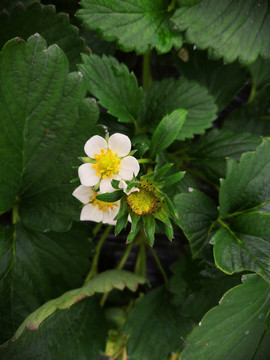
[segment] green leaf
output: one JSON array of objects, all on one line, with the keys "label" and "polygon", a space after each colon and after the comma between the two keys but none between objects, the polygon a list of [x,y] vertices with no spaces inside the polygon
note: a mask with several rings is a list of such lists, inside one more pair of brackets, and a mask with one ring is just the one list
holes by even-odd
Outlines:
[{"label": "green leaf", "polygon": [[203,0],[176,0],[179,6],[181,7],[188,6],[192,6],[200,2],[201,1]]},{"label": "green leaf", "polygon": [[157,0],[154,2],[150,0],[139,1],[135,0],[114,0],[113,2],[109,0],[81,0],[82,9],[78,11],[77,16],[82,22],[85,28],[92,30],[98,30],[98,34],[107,41],[111,41],[115,40],[120,48],[125,51],[130,51],[134,50],[139,54],[143,54],[154,47],[160,53],[165,53],[171,50],[172,47],[180,48],[182,44],[182,35],[173,30],[170,20],[172,13],[168,11],[169,0]]},{"label": "green leaf", "polygon": [[20,323],[33,311],[46,301],[70,289],[80,285],[82,280],[90,266],[88,259],[92,251],[92,246],[87,239],[89,232],[87,228],[81,224],[75,224],[69,232],[63,233],[56,233],[52,232],[44,233],[32,231],[21,226],[0,228],[0,309],[1,325],[0,338],[3,340],[11,336]]},{"label": "green leaf", "polygon": [[68,62],[63,52],[57,45],[53,45],[47,49],[44,40],[37,34],[25,42],[21,39],[17,38],[8,42],[5,46],[0,56],[0,149],[2,164],[0,171],[0,211],[7,211],[11,209],[15,200],[19,205],[19,213],[21,220],[34,229],[62,231],[69,229],[76,207],[76,202],[71,195],[74,187],[69,181],[76,176],[71,166],[80,162],[76,160],[82,151],[84,143],[94,132],[94,128],[98,118],[97,105],[90,99],[83,100],[85,90],[81,75],[77,73],[68,74]]},{"label": "green leaf", "polygon": [[188,112],[187,116],[183,126],[176,139],[183,140],[187,138],[191,138],[196,134],[201,134],[208,128],[211,126],[212,122],[216,117],[217,108],[214,102],[214,98],[208,94],[207,90],[196,83],[182,78],[177,80],[171,78],[158,82],[154,82],[144,95],[143,102],[143,108],[139,120],[142,126],[146,126],[149,131],[154,132],[162,118],[175,110],[183,108]]},{"label": "green leaf", "polygon": [[176,138],[185,121],[187,114],[186,110],[182,109],[179,109],[174,111],[170,114],[166,116],[161,120],[153,134],[150,145],[150,152],[151,156],[155,155],[159,152],[165,149],[170,145],[171,145]]},{"label": "green leaf", "polygon": [[118,213],[115,218],[115,220],[117,220],[115,227],[115,234],[117,235],[121,232],[123,228],[125,228],[128,222],[128,207],[127,203],[124,198],[120,203],[120,208]]},{"label": "green leaf", "polygon": [[112,56],[115,54],[116,50],[116,43],[114,42],[108,42],[97,36],[96,31],[94,31],[88,30],[82,27],[80,27],[80,36],[82,36],[85,40],[86,45],[90,48],[92,53],[101,56],[103,55]]},{"label": "green leaf", "polygon": [[83,54],[82,58],[84,63],[79,65],[79,69],[83,74],[86,80],[86,85],[88,89],[93,95],[99,99],[100,104],[108,109],[109,113],[118,118],[120,122],[133,122],[138,116],[140,112],[142,93],[142,88],[138,88],[137,80],[134,74],[129,72],[129,71],[125,64],[120,64],[115,58],[103,56],[102,58],[96,55],[87,56]]},{"label": "green leaf", "polygon": [[226,158],[230,157],[239,160],[243,152],[255,150],[262,141],[261,137],[256,137],[246,133],[235,133],[223,130],[213,129],[200,138],[195,142],[193,142],[188,151],[188,155],[192,158],[191,163],[202,171],[208,178],[217,183],[219,183],[219,179],[225,177],[226,173]]},{"label": "green leaf", "polygon": [[185,336],[190,330],[193,322],[183,317],[175,306],[171,304],[170,294],[163,287],[159,287],[146,295],[137,302],[135,306],[128,315],[127,321],[124,327],[124,333],[129,335],[127,346],[127,354],[131,359],[138,360],[165,360],[170,352],[178,352],[181,347],[180,339]]},{"label": "green leaf", "polygon": [[257,135],[266,136],[270,136],[270,119],[269,115],[270,109],[270,85],[267,85],[261,90],[255,93],[254,99],[250,102],[233,111],[226,119],[223,124],[223,128],[232,130],[236,132],[248,132]]},{"label": "green leaf", "polygon": [[248,68],[251,74],[252,78],[253,86],[258,90],[262,89],[264,86],[269,84],[270,82],[270,60],[264,60],[260,57],[258,57],[258,59],[252,64],[248,66]]},{"label": "green leaf", "polygon": [[257,206],[261,206],[265,202],[270,201],[270,142],[264,139],[264,142],[259,146],[255,152],[248,152],[243,154],[239,163],[232,159],[227,160],[227,172],[226,179],[222,180],[219,194],[220,204],[220,213],[224,218],[230,213],[242,210],[246,210]]},{"label": "green leaf", "polygon": [[184,61],[174,53],[174,63],[180,73],[189,80],[195,80],[202,86],[206,87],[211,95],[215,98],[217,104],[220,110],[224,109],[232,100],[237,93],[241,90],[246,83],[246,70],[237,63],[229,64],[224,65],[223,61],[216,61],[208,59],[206,51],[199,51],[190,46],[184,48],[188,53],[188,61]]},{"label": "green leaf", "polygon": [[105,193],[97,195],[96,198],[101,201],[106,202],[115,202],[119,200],[123,197],[124,193],[122,190],[118,190],[111,193]]},{"label": "green leaf", "polygon": [[37,358],[41,360],[54,359],[98,359],[100,351],[105,349],[107,334],[106,320],[102,310],[99,305],[98,299],[93,297],[84,300],[77,303],[68,309],[61,310],[57,310],[45,320],[41,324],[38,329],[33,329],[30,324],[19,338],[6,344],[0,350],[2,360],[33,360]]},{"label": "green leaf", "polygon": [[39,2],[39,0],[21,0],[18,2],[18,0],[0,0],[0,11],[4,9],[7,11],[11,11],[15,6],[21,6],[17,3],[21,3],[25,6],[27,6],[33,3]]},{"label": "green leaf", "polygon": [[150,244],[152,247],[154,243],[155,227],[155,218],[150,214],[151,215],[146,215],[142,216],[143,220],[145,233],[149,244]]},{"label": "green leaf", "polygon": [[157,166],[155,167],[154,174],[154,179],[157,181],[161,180],[164,176],[169,170],[172,166],[174,164],[170,163],[167,163],[163,165],[159,168],[158,167],[158,163]]},{"label": "green leaf", "polygon": [[185,174],[185,172],[180,172],[170,175],[167,176],[165,181],[164,182],[164,187],[170,186],[175,184],[176,183],[177,183],[182,179]]},{"label": "green leaf", "polygon": [[207,49],[210,56],[216,59],[223,57],[223,60],[230,63],[238,59],[241,64],[249,64],[255,61],[260,54],[264,58],[270,58],[270,50],[269,43],[270,21],[270,15],[268,9],[268,1],[248,0],[233,1],[229,0],[220,1],[210,0],[204,0],[192,7],[183,7],[177,10],[173,17],[173,21],[180,32],[186,30],[185,38],[188,43],[196,44],[199,49]]},{"label": "green leaf", "polygon": [[206,195],[198,190],[194,189],[190,189],[190,193],[185,193],[179,194],[175,197],[174,201],[178,214],[179,219],[176,222],[182,229],[190,243],[193,257],[197,257],[201,255],[208,246],[212,231],[212,227],[218,217],[218,213],[217,208],[212,199],[211,199]]},{"label": "green leaf", "polygon": [[208,310],[217,305],[225,291],[227,291],[232,287],[238,285],[240,282],[240,276],[238,275],[230,276],[226,275],[213,264],[202,260],[191,260],[188,256],[183,254],[180,259],[175,262],[172,266],[173,275],[169,281],[169,289],[173,295],[173,303],[181,309],[181,313],[193,319],[197,324]]},{"label": "green leaf", "polygon": [[101,273],[84,284],[81,288],[68,291],[58,298],[49,301],[27,317],[13,336],[12,340],[16,340],[28,329],[34,330],[38,329],[45,320],[59,309],[69,309],[76,303],[86,297],[90,297],[97,293],[105,293],[110,291],[115,288],[119,290],[126,288],[132,291],[136,291],[139,284],[145,284],[145,279],[139,276],[124,270],[118,270],[108,270]]},{"label": "green leaf", "polygon": [[220,229],[216,233],[211,241],[214,245],[214,255],[216,264],[220,269],[229,274],[245,270],[254,271],[261,275],[270,283],[270,265],[269,261],[270,255],[270,214],[264,214],[256,212],[252,212],[237,216],[231,218],[229,225],[225,225]]},{"label": "green leaf", "polygon": [[131,224],[131,228],[130,232],[127,237],[127,243],[129,243],[133,242],[133,241],[139,232],[140,228],[141,230],[142,222],[141,217],[131,211],[130,210]]},{"label": "green leaf", "polygon": [[70,63],[71,69],[75,70],[81,58],[80,54],[87,51],[85,44],[83,39],[79,37],[79,31],[75,26],[70,24],[68,14],[62,13],[57,14],[54,5],[44,6],[36,2],[27,7],[21,4],[15,7],[11,13],[5,12],[0,13],[0,48],[10,39],[17,36],[27,39],[30,36],[35,33],[39,33],[46,41],[48,45],[57,44],[66,54]]},{"label": "green leaf", "polygon": [[[160,211],[157,212],[153,214],[154,218],[155,218],[162,222],[161,226],[169,240],[171,241],[173,238],[173,227],[169,218],[168,215],[167,209],[164,209],[164,206],[163,206]],[[159,225],[160,227],[160,224]]]},{"label": "green leaf", "polygon": [[[264,345],[269,351],[269,343],[260,344],[263,337],[267,331],[267,321],[269,321],[270,293],[269,285],[257,275],[248,275],[247,280],[241,285],[235,287],[225,294],[219,306],[216,307],[209,311],[202,320],[200,326],[194,329],[187,339],[188,345],[181,355],[181,360],[191,360],[195,359],[202,360],[210,358],[214,360],[226,359],[249,360],[260,360],[256,356],[257,348],[261,351],[260,346]],[[262,360],[268,356],[259,358]],[[265,335],[269,338],[269,334]]]}]

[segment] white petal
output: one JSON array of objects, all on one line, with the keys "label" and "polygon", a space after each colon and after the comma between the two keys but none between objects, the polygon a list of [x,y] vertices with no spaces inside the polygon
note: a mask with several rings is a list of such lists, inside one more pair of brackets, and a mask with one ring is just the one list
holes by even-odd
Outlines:
[{"label": "white petal", "polygon": [[99,175],[98,177],[96,174],[96,170],[92,168],[92,164],[86,163],[80,166],[78,170],[78,174],[82,185],[87,186],[92,186],[96,185],[99,181],[101,176]]},{"label": "white petal", "polygon": [[93,155],[97,154],[100,154],[102,149],[106,150],[107,148],[107,144],[106,140],[102,137],[98,135],[96,135],[92,137],[85,143],[84,150],[85,152],[89,157],[94,159],[96,157]]},{"label": "white petal", "polygon": [[111,209],[109,209],[105,212],[104,210],[103,215],[103,220],[102,218],[103,223],[106,223],[111,225],[115,225],[116,223],[116,221],[114,219],[117,214],[119,211],[119,206],[118,206]]},{"label": "white petal", "polygon": [[133,174],[135,177],[139,173],[140,167],[138,162],[136,158],[131,156],[127,156],[121,160],[119,172],[118,173],[120,177],[124,180],[130,180],[133,178]]},{"label": "white petal", "polygon": [[94,204],[89,204],[84,206],[81,212],[80,219],[80,220],[85,221],[87,220],[90,221],[100,222],[102,219],[103,214],[102,211],[99,210],[97,206],[92,205]]},{"label": "white petal", "polygon": [[126,189],[128,185],[127,184],[124,180],[120,180],[119,184],[118,188],[119,186],[119,189],[123,189],[124,192],[126,192]]},{"label": "white petal", "polygon": [[104,193],[113,192],[116,190],[112,187],[111,182],[111,178],[107,178],[109,177],[106,178],[101,180],[100,185],[100,193]]},{"label": "white petal", "polygon": [[108,144],[109,150],[110,148],[113,153],[117,153],[118,157],[123,157],[129,154],[129,153],[131,149],[131,142],[128,136],[118,133],[116,133],[109,137]]},{"label": "white petal", "polygon": [[92,188],[93,187],[88,187],[81,185],[80,186],[76,188],[72,194],[75,197],[84,204],[88,204],[90,200],[89,198],[93,196],[94,192]]}]

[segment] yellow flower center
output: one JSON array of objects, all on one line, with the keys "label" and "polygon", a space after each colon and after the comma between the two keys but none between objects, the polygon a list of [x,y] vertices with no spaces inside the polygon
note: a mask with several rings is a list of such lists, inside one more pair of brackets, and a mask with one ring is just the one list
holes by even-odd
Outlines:
[{"label": "yellow flower center", "polygon": [[97,197],[98,193],[94,192],[93,196],[89,197],[89,199],[95,207],[96,206],[97,206],[99,211],[105,211],[105,213],[109,209],[113,210],[113,208],[118,206],[118,205],[115,201],[114,203],[108,202],[104,202],[97,199],[96,200],[96,195]]},{"label": "yellow flower center", "polygon": [[145,190],[142,189],[138,192],[134,192],[129,195],[128,194],[127,201],[133,212],[137,214],[138,215],[144,215],[148,214],[153,213],[156,211],[159,200],[152,192]]},{"label": "yellow flower center", "polygon": [[113,152],[109,149],[108,148],[106,152],[102,149],[101,150],[101,154],[94,154],[96,162],[92,167],[92,168],[96,169],[96,174],[97,176],[102,175],[103,180],[107,177],[111,177],[118,172],[121,161],[120,160],[117,153],[111,153]]}]

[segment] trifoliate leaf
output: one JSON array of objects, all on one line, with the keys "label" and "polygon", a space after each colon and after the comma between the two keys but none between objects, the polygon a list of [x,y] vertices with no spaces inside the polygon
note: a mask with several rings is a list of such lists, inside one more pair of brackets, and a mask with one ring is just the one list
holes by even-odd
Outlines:
[{"label": "trifoliate leaf", "polygon": [[22,321],[33,311],[46,301],[57,296],[70,289],[80,285],[89,268],[89,257],[92,251],[92,247],[87,238],[90,235],[88,229],[82,224],[78,224],[73,226],[71,230],[65,233],[45,232],[44,233],[32,231],[19,225],[11,227],[0,227],[0,307],[1,326],[0,335],[1,340],[6,340],[11,336]]},{"label": "trifoliate leaf", "polygon": [[[249,360],[255,359],[258,360],[266,359],[269,353],[269,334],[267,330],[267,324],[269,320],[270,294],[270,290],[269,285],[257,275],[248,275],[243,284],[235,287],[227,292],[222,299],[220,305],[209,311],[202,320],[198,327],[195,328],[187,338],[188,345],[181,354],[181,360],[206,359],[210,358],[214,360],[226,359]],[[265,335],[268,341],[262,343],[261,341]],[[257,357],[257,351],[265,355],[261,357]]]},{"label": "trifoliate leaf", "polygon": [[171,78],[158,82],[154,82],[144,95],[142,112],[139,119],[141,126],[146,126],[149,131],[154,132],[157,126],[163,117],[178,109],[185,109],[187,112],[187,117],[176,139],[183,140],[187,138],[191,138],[196,134],[201,134],[208,128],[211,126],[212,122],[216,117],[217,108],[214,102],[214,98],[208,94],[207,90],[196,83],[182,78],[177,80]]},{"label": "trifoliate leaf", "polygon": [[245,210],[264,205],[264,203],[270,201],[270,142],[266,140],[257,149],[255,152],[248,152],[243,154],[239,163],[232,159],[227,160],[227,172],[226,179],[221,182],[220,192],[219,196],[220,200],[220,214],[224,217],[231,213]]},{"label": "trifoliate leaf", "polygon": [[13,39],[6,44],[0,56],[0,89],[1,93],[0,102],[0,151],[2,162],[0,173],[0,211],[4,212],[10,210],[15,202],[19,208],[19,215],[22,221],[33,229],[63,231],[69,229],[76,210],[76,201],[70,196],[75,187],[70,182],[76,175],[72,168],[86,141],[94,132],[94,127],[98,119],[97,105],[90,99],[83,100],[86,90],[80,73],[68,73],[68,60],[60,48],[56,45],[47,48],[43,39],[37,34],[25,42],[19,38]]},{"label": "trifoliate leaf", "polygon": [[189,61],[183,61],[175,52],[174,57],[174,61],[175,65],[181,74],[188,79],[197,81],[202,86],[206,87],[211,95],[215,98],[217,104],[220,110],[225,108],[230,103],[234,97],[243,87],[246,83],[246,70],[237,63],[229,64],[224,64],[223,61],[216,61],[208,59],[206,51],[200,51],[190,46],[185,46],[185,49],[188,53]]},{"label": "trifoliate leaf", "polygon": [[150,147],[150,154],[153,156],[159,152],[167,148],[176,139],[178,134],[184,123],[187,115],[187,111],[183,109],[179,109],[174,111],[170,114],[164,117],[158,125],[152,136]]},{"label": "trifoliate leaf", "polygon": [[236,132],[247,132],[251,133],[255,135],[266,136],[270,136],[270,123],[269,119],[270,107],[270,85],[266,85],[263,89],[255,93],[253,100],[233,111],[225,120],[223,124],[223,128],[232,130]]},{"label": "trifoliate leaf", "polygon": [[270,266],[269,262],[270,254],[270,214],[264,214],[257,212],[252,212],[230,218],[229,224],[224,224],[222,228],[218,230],[211,241],[214,245],[214,255],[216,264],[220,269],[229,274],[245,270],[254,271],[263,276],[266,281],[270,282]]},{"label": "trifoliate leaf", "polygon": [[102,58],[96,55],[86,56],[82,56],[83,64],[79,65],[79,69],[83,74],[86,80],[86,85],[91,94],[98,98],[100,104],[107,108],[110,114],[111,114],[118,118],[120,122],[134,122],[138,116],[141,108],[142,88],[139,88],[135,75],[129,71],[125,64],[120,64],[115,58],[103,56]]},{"label": "trifoliate leaf", "polygon": [[179,194],[175,197],[174,201],[178,214],[178,219],[176,222],[183,230],[190,243],[193,257],[198,257],[203,253],[204,249],[208,247],[209,241],[213,233],[213,227],[218,217],[218,213],[217,208],[212,199],[211,199],[206,195],[198,190],[191,188],[189,193],[185,193]]},{"label": "trifoliate leaf", "polygon": [[129,335],[127,346],[127,354],[131,359],[138,360],[162,360],[166,359],[169,353],[181,350],[181,338],[185,337],[190,330],[193,324],[191,320],[186,318],[180,314],[178,308],[172,305],[170,294],[163,287],[159,287],[143,297],[137,302],[135,306],[130,312],[124,327],[124,333]]},{"label": "trifoliate leaf", "polygon": [[224,178],[226,174],[226,158],[230,157],[239,160],[243,152],[255,150],[259,146],[262,141],[261,137],[254,136],[247,133],[235,133],[223,130],[213,129],[191,144],[188,154],[191,159],[191,163],[198,168],[211,180],[219,184],[219,178]]},{"label": "trifoliate leaf", "polygon": [[208,48],[209,55],[215,59],[222,58],[227,62],[232,62],[238,59],[243,64],[249,64],[255,61],[260,54],[264,58],[270,58],[270,42],[269,38],[270,28],[270,17],[267,0],[242,0],[238,1],[224,0],[203,0],[192,7],[183,7],[177,10],[172,20],[180,31],[186,30],[185,37],[188,43],[194,44],[200,49],[204,49]]},{"label": "trifoliate leaf", "polygon": [[57,14],[54,6],[52,5],[47,6],[41,5],[37,2],[35,2],[27,7],[21,4],[15,7],[11,13],[5,12],[0,13],[0,48],[10,39],[17,36],[26,39],[33,34],[38,33],[45,39],[48,45],[56,44],[64,51],[70,62],[71,69],[75,70],[80,60],[80,54],[87,51],[85,44],[83,39],[79,37],[79,31],[75,26],[70,24],[68,14],[60,13]]},{"label": "trifoliate leaf", "polygon": [[143,54],[154,47],[160,53],[165,53],[171,50],[172,47],[180,48],[182,44],[182,36],[174,30],[170,22],[173,12],[168,10],[169,4],[169,0],[158,0],[154,1],[150,0],[139,1],[135,0],[114,0],[113,2],[109,0],[81,0],[82,9],[78,11],[77,15],[82,21],[85,28],[92,30],[98,30],[98,34],[107,41],[111,41],[115,40],[120,48],[125,51],[135,50],[139,54]]},{"label": "trifoliate leaf", "polygon": [[1,359],[6,360],[12,359],[15,360],[33,360],[37,358],[41,360],[54,359],[66,359],[70,358],[87,359],[98,359],[100,351],[104,351],[107,337],[107,326],[105,317],[103,311],[99,305],[98,297],[93,297],[78,302],[68,309],[57,310],[42,323],[38,329],[32,328],[30,323],[19,338],[6,344],[0,349]]}]

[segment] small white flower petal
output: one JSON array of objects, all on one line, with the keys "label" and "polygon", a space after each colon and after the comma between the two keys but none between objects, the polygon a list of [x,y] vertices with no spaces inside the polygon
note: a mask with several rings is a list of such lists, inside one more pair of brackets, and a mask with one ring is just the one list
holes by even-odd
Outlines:
[{"label": "small white flower petal", "polygon": [[124,180],[131,180],[133,177],[133,175],[136,176],[138,175],[140,168],[139,164],[136,158],[132,156],[127,156],[121,160],[119,172],[118,173],[120,177]]},{"label": "small white flower petal", "polygon": [[123,157],[129,154],[129,153],[131,149],[131,142],[128,136],[118,133],[116,133],[109,137],[108,144],[109,149],[114,153],[117,153],[118,157]]},{"label": "small white flower petal", "polygon": [[118,187],[119,189],[123,189],[124,193],[125,192],[128,185],[127,184],[123,179],[122,181],[120,177],[118,178],[120,178]]},{"label": "small white flower petal", "polygon": [[87,204],[89,205],[85,205],[82,209],[80,217],[80,220],[85,221],[91,221],[98,222],[102,221],[103,214],[104,213],[97,208],[99,207],[97,207],[92,204]]},{"label": "small white flower petal", "polygon": [[109,209],[105,212],[104,210],[103,215],[102,222],[106,224],[115,225],[116,223],[117,222],[113,220],[114,216],[111,215],[111,211],[113,210]]},{"label": "small white flower petal", "polygon": [[96,170],[92,168],[92,164],[86,163],[80,166],[78,170],[78,174],[82,185],[87,186],[92,186],[96,185],[99,181],[101,176],[99,175],[98,177],[96,174]]},{"label": "small white flower petal", "polygon": [[112,187],[111,182],[111,178],[107,178],[109,177],[106,178],[101,180],[100,185],[100,193],[108,193],[113,192],[116,190]]},{"label": "small white flower petal", "polygon": [[88,204],[90,200],[89,198],[93,196],[94,195],[94,191],[93,191],[92,187],[87,187],[83,185],[80,185],[80,186],[76,188],[72,194],[75,197],[84,204]]},{"label": "small white flower petal", "polygon": [[[119,211],[119,203],[117,207],[115,205],[113,209],[108,208],[108,210],[103,212],[103,220],[102,218],[103,223],[108,223],[106,224],[114,225],[116,224],[116,220],[114,220],[115,217]],[[120,202],[116,202],[118,203]]]},{"label": "small white flower petal", "polygon": [[107,141],[102,137],[98,135],[96,135],[92,137],[85,143],[84,150],[85,152],[89,157],[94,159],[96,157],[93,155],[97,154],[99,154],[101,153],[101,149],[106,150],[107,148]]}]

